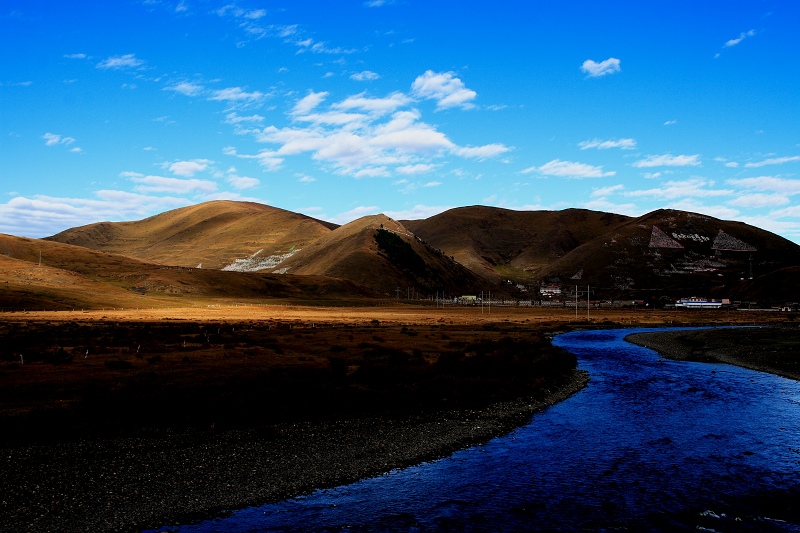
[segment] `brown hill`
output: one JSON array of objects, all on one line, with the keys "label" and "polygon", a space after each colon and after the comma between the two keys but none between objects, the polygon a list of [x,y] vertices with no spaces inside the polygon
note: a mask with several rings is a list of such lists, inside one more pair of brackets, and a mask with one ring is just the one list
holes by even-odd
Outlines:
[{"label": "brown hill", "polygon": [[615,297],[681,296],[732,297],[740,292],[746,280],[752,277],[763,276],[780,269],[800,264],[800,246],[774,234],[743,223],[721,220],[700,214],[671,210],[658,210],[618,226],[606,234],[576,248],[541,271],[542,278],[567,284],[591,285],[594,294]]},{"label": "brown hill", "polygon": [[23,238],[0,234],[0,309],[58,309],[114,307],[160,307],[205,304],[222,299],[243,299],[262,301],[290,298],[299,301],[326,301],[348,299],[375,298],[377,294],[351,281],[320,276],[282,276],[259,273],[230,272],[146,263],[126,256],[106,253],[51,241]]},{"label": "brown hill", "polygon": [[524,281],[532,278],[536,272],[577,247],[596,238],[622,223],[629,221],[630,217],[580,209],[568,209],[561,211],[519,211],[483,206],[473,206],[453,209],[424,220],[403,221],[404,225],[434,247],[439,248],[476,273],[490,280],[509,279]]},{"label": "brown hill", "polygon": [[106,252],[126,255],[146,261],[169,265],[221,269],[227,267],[241,271],[256,271],[270,267],[283,256],[302,247],[334,229],[336,225],[284,210],[256,203],[227,201],[213,201],[162,213],[143,220],[131,222],[103,222],[67,230],[46,239]]},{"label": "brown hill", "polygon": [[273,272],[290,273],[300,275],[322,275],[350,279],[394,298],[399,294],[405,297],[409,288],[428,296],[442,290],[458,295],[487,288],[486,283],[472,272],[452,259],[419,240],[401,224],[383,215],[375,215],[361,218],[330,232],[283,262]]}]

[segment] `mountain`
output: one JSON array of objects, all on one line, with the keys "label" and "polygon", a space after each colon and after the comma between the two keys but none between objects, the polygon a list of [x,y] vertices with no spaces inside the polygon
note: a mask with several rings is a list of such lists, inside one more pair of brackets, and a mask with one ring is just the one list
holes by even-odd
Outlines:
[{"label": "mountain", "polygon": [[[729,298],[733,300],[800,301],[800,290],[792,278],[800,264],[800,247],[785,239],[750,225],[677,210],[659,210],[637,218],[580,209],[557,211],[517,211],[479,206],[456,208],[424,220],[396,221],[382,215],[365,217],[340,227],[294,213],[254,203],[218,201],[167,212],[138,222],[102,223],[71,229],[43,241],[26,240],[29,249],[25,256],[0,250],[7,257],[36,264],[40,247],[44,251],[45,265],[124,289],[134,288],[150,295],[208,298],[287,297],[312,298],[314,293],[391,297],[413,292],[425,297],[441,291],[455,296],[489,290],[496,294],[516,290],[497,283],[505,279],[531,286],[554,283],[566,288],[590,285],[593,298],[645,299],[656,302],[688,296]],[[68,246],[64,242],[81,245],[57,250],[48,246]]]},{"label": "mountain", "polygon": [[[540,271],[541,279],[567,284],[590,285],[600,293],[612,297],[661,295],[670,297],[693,296],[732,298],[747,293],[744,289],[751,277],[757,278],[800,264],[800,246],[770,232],[739,222],[726,221],[700,214],[673,210],[658,210],[620,225],[603,235],[575,248]],[[765,294],[766,288],[763,283],[760,289],[750,291],[753,298],[758,293]]]},{"label": "mountain", "polygon": [[140,221],[128,222],[101,222],[67,230],[46,239],[52,241],[81,246],[95,250],[126,255],[149,262],[179,266],[237,270],[252,271],[267,268],[285,256],[326,234],[338,226],[299,214],[256,203],[227,201],[213,201],[162,213]]},{"label": "mountain", "polygon": [[147,263],[127,256],[97,251],[82,247],[44,240],[23,238],[0,234],[0,309],[59,309],[113,307],[163,307],[199,304],[229,299],[268,300],[291,298],[300,301],[329,301],[379,297],[376,293],[352,281],[321,276],[300,276],[234,272]]},{"label": "mountain", "polygon": [[443,251],[474,272],[490,280],[511,279],[515,281],[526,281],[534,278],[537,272],[574,249],[604,234],[631,219],[626,216],[580,209],[568,209],[561,211],[518,211],[482,206],[473,206],[452,209],[424,220],[403,221],[404,225],[422,239]]},{"label": "mountain", "polygon": [[273,271],[301,275],[313,274],[350,279],[392,297],[397,296],[397,289],[405,296],[409,287],[428,296],[438,291],[447,291],[453,294],[474,293],[488,287],[484,280],[449,257],[418,239],[400,223],[384,215],[375,215],[361,218],[334,230],[285,260]]}]

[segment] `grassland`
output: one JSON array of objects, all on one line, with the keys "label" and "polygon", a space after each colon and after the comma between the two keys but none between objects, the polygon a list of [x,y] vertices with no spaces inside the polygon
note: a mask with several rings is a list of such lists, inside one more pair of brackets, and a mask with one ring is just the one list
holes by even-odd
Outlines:
[{"label": "grassland", "polygon": [[550,346],[552,334],[574,328],[648,325],[717,324],[787,321],[788,315],[730,312],[593,311],[590,319],[569,309],[502,308],[411,306],[375,302],[363,307],[305,307],[293,305],[249,305],[222,300],[212,304],[188,300],[184,308],[0,313],[0,423],[4,429],[0,446],[0,522],[14,531],[125,531],[213,515],[218,512],[296,495],[316,488],[343,483],[440,456],[506,432],[528,420],[535,410],[564,398],[586,385],[587,377],[575,368],[575,358]]}]

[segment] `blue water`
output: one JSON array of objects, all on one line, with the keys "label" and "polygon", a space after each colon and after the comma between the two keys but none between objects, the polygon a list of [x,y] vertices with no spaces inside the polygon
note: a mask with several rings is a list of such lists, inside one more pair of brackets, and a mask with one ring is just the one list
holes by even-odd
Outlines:
[{"label": "blue water", "polygon": [[577,354],[580,367],[591,374],[590,386],[565,401],[536,414],[529,424],[503,437],[438,460],[341,487],[314,492],[308,496],[236,512],[229,516],[179,528],[186,532],[256,532],[311,531],[315,532],[522,531],[685,531],[703,528],[719,531],[800,531],[800,382],[730,366],[664,360],[650,350],[623,342],[623,336],[640,330],[575,332],[558,336],[553,343]]}]

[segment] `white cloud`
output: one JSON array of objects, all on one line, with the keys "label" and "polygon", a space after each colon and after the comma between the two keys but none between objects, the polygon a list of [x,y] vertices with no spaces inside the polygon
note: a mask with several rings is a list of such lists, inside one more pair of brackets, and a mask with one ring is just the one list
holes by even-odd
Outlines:
[{"label": "white cloud", "polygon": [[788,204],[790,201],[786,195],[780,194],[769,194],[758,193],[754,194],[741,195],[727,204],[730,205],[740,207],[756,208],[771,207],[776,207]]},{"label": "white cloud", "polygon": [[97,68],[108,69],[112,69],[135,68],[143,65],[144,61],[135,57],[135,54],[127,54],[119,56],[112,56],[100,62],[97,66]]},{"label": "white cloud", "polygon": [[783,209],[777,210],[772,211],[769,213],[770,217],[778,218],[795,217],[800,218],[800,205],[794,205]]},{"label": "white cloud", "polygon": [[800,194],[800,180],[792,179],[788,179],[772,176],[760,176],[751,178],[735,179],[729,180],[726,182],[734,186],[762,191],[769,191],[789,195]]},{"label": "white cloud", "polygon": [[414,101],[406,95],[396,92],[381,98],[368,97],[363,93],[351,96],[325,107],[322,106],[329,93],[312,91],[296,103],[289,114],[293,122],[290,126],[279,128],[273,125],[264,128],[236,131],[252,134],[258,142],[276,145],[274,149],[265,150],[256,155],[241,155],[232,147],[225,148],[224,153],[242,158],[258,159],[266,169],[274,170],[280,167],[286,157],[308,153],[312,159],[331,166],[334,171],[358,177],[390,174],[393,168],[400,168],[399,172],[416,172],[436,166],[432,159],[451,155],[464,158],[487,159],[508,152],[511,148],[497,143],[480,146],[459,146],[433,126],[421,121],[421,113],[416,109],[401,109]]},{"label": "white cloud", "polygon": [[157,192],[164,192],[178,194],[186,194],[196,192],[203,192],[208,193],[217,191],[217,184],[213,181],[193,179],[183,179],[149,175],[147,176],[131,176],[131,181],[138,184],[133,188],[138,192],[144,193]]},{"label": "white cloud", "polygon": [[165,88],[164,90],[174,91],[188,96],[196,96],[204,90],[204,86],[189,82],[182,82],[175,85]]},{"label": "white cloud", "polygon": [[665,122],[664,123],[665,126],[669,126],[677,124],[677,120],[669,120]]},{"label": "white cloud", "polygon": [[304,115],[308,113],[319,105],[325,100],[329,93],[327,92],[316,92],[310,91],[309,94],[297,102],[292,111],[292,115]]},{"label": "white cloud", "polygon": [[213,91],[212,95],[208,100],[217,101],[242,102],[256,102],[266,97],[267,95],[258,91],[248,92],[239,87],[232,87]]},{"label": "white cloud", "polygon": [[644,172],[643,177],[647,179],[656,179],[662,176],[662,172],[655,172],[653,173],[645,173]]},{"label": "white cloud", "polygon": [[197,160],[185,161],[177,161],[169,165],[169,170],[175,175],[186,177],[190,177],[199,172],[206,170],[213,162],[206,159],[195,159]]},{"label": "white cloud", "polygon": [[265,17],[267,14],[266,10],[262,9],[257,9],[259,10],[254,10],[246,12],[243,16],[248,19],[255,20]]},{"label": "white cloud", "polygon": [[83,59],[87,58],[87,55],[83,53],[76,53],[72,54],[65,54],[64,57],[70,59]]},{"label": "white cloud", "polygon": [[592,148],[603,149],[618,148],[626,150],[635,149],[637,145],[635,140],[631,138],[623,138],[625,139],[605,140],[595,139],[579,143],[579,147],[583,150]]},{"label": "white cloud", "polygon": [[47,132],[42,137],[45,141],[45,146],[55,146],[60,144],[69,145],[75,142],[75,139],[71,137],[63,137],[58,134],[54,134]]},{"label": "white cloud", "polygon": [[377,73],[370,71],[366,70],[358,73],[356,73],[350,76],[350,79],[357,81],[371,81],[379,79],[381,77]]},{"label": "white cloud", "polygon": [[230,173],[225,179],[235,188],[240,190],[252,188],[260,185],[260,180],[250,177],[244,176],[240,176],[234,173]]},{"label": "white cloud", "polygon": [[466,110],[475,106],[470,102],[475,99],[478,94],[474,91],[466,88],[464,84],[460,79],[455,77],[453,72],[438,73],[428,70],[422,75],[416,78],[412,85],[412,92],[417,98],[432,99],[437,101],[437,109],[444,109],[454,107],[460,107]]},{"label": "white cloud", "polygon": [[299,49],[297,53],[312,52],[312,53],[338,55],[345,55],[354,54],[360,50],[356,49],[339,47],[329,47],[327,42],[317,42],[310,38],[296,40],[294,43]]},{"label": "white cloud", "polygon": [[481,159],[491,158],[510,151],[512,149],[502,144],[488,144],[488,145],[473,147],[462,147],[454,149],[454,153],[463,157]]},{"label": "white cloud", "polygon": [[748,37],[756,36],[756,30],[750,30],[747,32],[743,32],[738,36],[740,37],[728,40],[724,45],[723,48],[727,48],[732,47],[737,45],[741,42]]},{"label": "white cloud", "polygon": [[316,179],[310,176],[304,175],[303,175],[297,180],[301,183],[312,183],[317,181]]},{"label": "white cloud", "polygon": [[591,197],[605,197],[607,196],[623,190],[625,188],[622,184],[601,188],[597,188],[592,190]]},{"label": "white cloud", "polygon": [[437,165],[433,164],[421,164],[407,165],[401,166],[396,168],[395,172],[402,175],[415,175],[427,173],[431,172],[437,168]]},{"label": "white cloud", "polygon": [[597,178],[614,176],[617,172],[613,171],[604,172],[601,166],[595,166],[582,163],[561,160],[555,159],[539,167],[530,167],[523,170],[522,173],[530,173],[537,172],[543,175],[550,176],[580,179],[585,178]]},{"label": "white cloud", "polygon": [[430,188],[439,186],[443,184],[442,182],[436,181],[430,181],[432,182],[428,182],[422,185],[422,187],[426,188]]},{"label": "white cloud", "polygon": [[192,203],[184,198],[150,196],[121,191],[100,190],[96,192],[97,199],[73,198],[63,198],[38,195],[31,198],[17,196],[5,204],[0,204],[0,232],[20,236],[38,238],[53,235],[66,229],[104,220],[118,221],[123,220],[140,219],[158,212],[185,206]]},{"label": "white cloud", "polygon": [[746,168],[755,168],[770,165],[775,165],[788,163],[800,161],[800,156],[790,156],[786,157],[774,158],[767,159],[763,161],[744,164]]},{"label": "white cloud", "polygon": [[386,5],[390,5],[394,3],[394,0],[369,0],[364,2],[364,6],[372,8],[375,7],[380,7]]},{"label": "white cloud", "polygon": [[688,180],[678,181],[668,181],[661,187],[644,190],[640,190],[625,192],[624,195],[628,197],[647,197],[670,200],[681,198],[714,197],[730,196],[734,194],[732,190],[718,189],[709,189],[714,185],[713,181],[708,180],[701,178],[693,178]]},{"label": "white cloud", "polygon": [[263,116],[256,114],[248,116],[241,116],[234,112],[226,114],[225,122],[229,124],[254,123],[258,123],[263,122],[265,118]]},{"label": "white cloud", "polygon": [[332,108],[344,110],[358,110],[369,113],[382,114],[390,113],[411,103],[411,99],[403,93],[395,92],[384,98],[375,98],[365,97],[363,92],[357,95],[351,96],[340,102],[333,104]]},{"label": "white cloud", "polygon": [[621,71],[620,60],[613,57],[600,62],[596,62],[590,59],[588,59],[582,64],[581,69],[589,77],[599,77],[614,73]]},{"label": "white cloud", "polygon": [[352,175],[356,178],[373,177],[386,177],[391,176],[386,166],[382,166],[380,167],[368,167],[357,171]]},{"label": "white cloud", "polygon": [[737,168],[739,167],[739,163],[731,161],[729,162],[725,162],[724,165],[729,168]]},{"label": "white cloud", "polygon": [[662,166],[697,166],[701,164],[699,160],[699,155],[683,155],[673,156],[670,154],[665,154],[663,155],[653,155],[641,160],[634,162],[632,166],[639,168],[646,168]]}]

